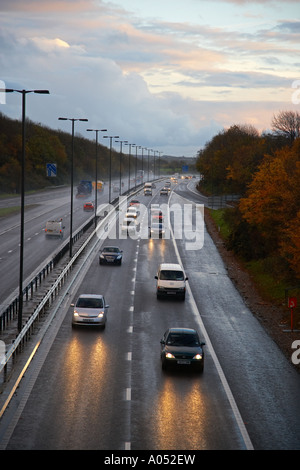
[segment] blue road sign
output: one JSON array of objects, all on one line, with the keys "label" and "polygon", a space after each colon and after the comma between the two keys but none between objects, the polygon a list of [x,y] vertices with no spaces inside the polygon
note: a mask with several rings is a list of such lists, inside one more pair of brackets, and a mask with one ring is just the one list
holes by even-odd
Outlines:
[{"label": "blue road sign", "polygon": [[57,176],[57,165],[54,163],[47,163],[46,165],[46,169],[47,175],[48,177]]},{"label": "blue road sign", "polygon": [[183,167],[182,165],[182,172],[188,172],[189,168],[189,166],[188,165],[184,165]]}]

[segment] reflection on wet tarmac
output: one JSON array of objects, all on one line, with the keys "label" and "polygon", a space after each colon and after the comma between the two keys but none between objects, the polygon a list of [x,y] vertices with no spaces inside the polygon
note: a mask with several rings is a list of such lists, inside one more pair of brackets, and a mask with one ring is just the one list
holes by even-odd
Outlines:
[{"label": "reflection on wet tarmac", "polygon": [[206,407],[203,403],[203,394],[201,388],[201,377],[197,374],[193,374],[189,377],[183,372],[176,372],[166,374],[162,389],[158,397],[158,401],[156,405],[156,409],[157,449],[206,449],[206,424],[207,420]]}]

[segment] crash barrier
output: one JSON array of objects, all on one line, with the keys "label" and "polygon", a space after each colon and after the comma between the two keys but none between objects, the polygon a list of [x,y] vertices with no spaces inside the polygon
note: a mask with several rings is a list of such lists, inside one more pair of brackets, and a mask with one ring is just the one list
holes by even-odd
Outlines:
[{"label": "crash barrier", "polygon": [[[27,301],[33,298],[33,296],[41,286],[46,277],[50,274],[57,265],[61,259],[69,249],[69,241],[66,241],[57,253],[56,252],[51,260],[47,260],[46,264],[35,273],[31,279],[27,282],[23,288],[23,301]],[[19,295],[15,291],[13,299],[9,303],[0,313],[0,332],[5,330],[12,320],[14,320],[18,314],[19,306]],[[77,230],[72,238],[74,244],[88,229],[92,224],[94,220],[91,220],[87,223],[86,223]]]},{"label": "crash barrier", "polygon": [[[29,281],[25,281],[25,285],[23,288],[23,301],[27,301],[33,298],[34,295],[42,285],[43,282],[46,278],[54,269],[69,250],[70,241],[68,239],[62,246],[57,253],[53,255],[52,259],[48,259],[45,265],[38,269],[37,271]],[[16,289],[11,300],[8,301],[8,305],[0,311],[0,332],[5,330],[8,325],[17,317],[19,309],[19,294]],[[75,244],[82,236],[94,223],[94,215],[88,222],[83,224],[74,234],[72,238],[72,244]],[[107,215],[107,211],[105,215],[101,215],[97,216],[97,222]],[[118,199],[117,198],[110,203],[116,206]]]},{"label": "crash barrier", "polygon": [[[117,198],[107,205],[107,211],[103,211],[103,215],[98,217],[100,220],[100,224],[91,233],[82,245],[77,251],[39,303],[34,310],[19,334],[7,350],[2,360],[0,360],[0,374],[3,373],[3,381],[6,382],[7,368],[9,361],[13,361],[15,356],[22,348],[31,335],[34,327],[34,323],[39,320],[40,316],[44,311],[54,300],[54,299],[59,293],[72,269],[74,264],[78,258],[83,252],[97,232],[101,227],[104,231],[106,225],[108,225],[107,219],[108,220],[111,213],[115,214],[115,210],[118,206],[119,197]],[[88,223],[78,229],[78,230],[72,239],[77,240],[80,233],[84,233],[94,222],[94,217]],[[139,192],[142,185],[138,185],[135,190],[127,194],[128,195],[133,196]],[[60,256],[62,251],[67,250],[69,245],[68,241],[56,256]],[[14,315],[17,315],[18,298],[12,304],[16,302],[14,308]],[[22,292],[26,295],[26,289]],[[30,282],[27,287],[31,285]],[[52,270],[54,266],[54,261],[53,264]]]},{"label": "crash barrier", "polygon": [[208,197],[207,200],[207,206],[212,209],[218,209],[230,206],[231,204],[235,204],[240,199],[240,195],[233,194],[229,195],[230,194],[226,194],[224,195],[213,195]]}]

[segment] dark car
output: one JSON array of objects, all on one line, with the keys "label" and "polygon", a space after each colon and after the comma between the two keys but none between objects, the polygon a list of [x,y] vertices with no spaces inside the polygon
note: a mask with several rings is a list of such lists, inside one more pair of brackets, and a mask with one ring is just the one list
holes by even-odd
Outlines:
[{"label": "dark car", "polygon": [[206,343],[200,342],[198,334],[196,330],[189,328],[168,328],[160,342],[161,344],[161,354],[162,368],[165,369],[170,366],[177,366],[181,367],[184,366],[194,368],[200,372],[202,372],[204,367],[204,354],[203,347]]},{"label": "dark car", "polygon": [[151,225],[151,227],[149,227],[149,237],[152,238],[165,238],[165,231],[163,223],[159,222],[152,222]]},{"label": "dark car", "polygon": [[99,264],[116,264],[121,265],[122,261],[122,253],[124,252],[117,247],[115,246],[107,246],[102,249],[101,250],[99,254]]},{"label": "dark car", "polygon": [[163,214],[161,210],[153,210],[152,208],[151,213],[151,218],[153,222],[162,222],[163,218]]}]

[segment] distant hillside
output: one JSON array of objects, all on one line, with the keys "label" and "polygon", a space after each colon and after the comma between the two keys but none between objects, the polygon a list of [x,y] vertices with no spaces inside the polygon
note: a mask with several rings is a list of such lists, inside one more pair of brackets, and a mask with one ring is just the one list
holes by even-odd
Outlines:
[{"label": "distant hillside", "polygon": [[[72,141],[71,134],[58,130],[54,130],[27,120],[26,125],[26,152],[25,191],[70,183],[70,169]],[[22,136],[21,121],[13,120],[0,113],[0,193],[20,193],[20,185],[22,144]],[[95,142],[77,134],[74,138],[74,183],[82,179],[93,179],[95,174]],[[156,156],[155,173],[165,174],[181,171],[182,166],[187,164],[188,159],[168,156],[162,156],[159,160]],[[107,180],[109,176],[109,149],[98,142],[98,175],[99,179]],[[120,153],[112,149],[112,176],[118,176],[120,169]],[[57,177],[48,177],[46,171],[46,163],[57,163]],[[128,173],[128,153],[122,154],[121,163],[121,171],[123,175]],[[154,160],[151,154],[149,169],[153,171]],[[140,157],[138,163],[138,169],[142,168]],[[189,160],[189,165],[193,164]]]}]

